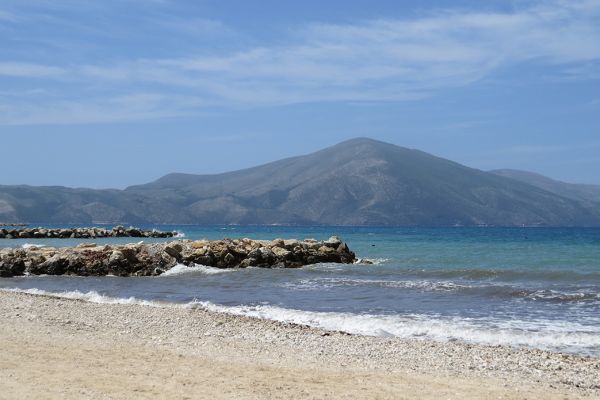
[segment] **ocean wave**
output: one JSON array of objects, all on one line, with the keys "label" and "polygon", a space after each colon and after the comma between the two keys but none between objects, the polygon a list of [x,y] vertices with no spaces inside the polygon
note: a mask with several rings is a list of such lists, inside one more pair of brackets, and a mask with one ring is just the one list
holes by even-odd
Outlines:
[{"label": "ocean wave", "polygon": [[363,315],[348,313],[318,312],[289,309],[268,305],[246,306],[225,306],[197,300],[192,306],[198,306],[208,310],[309,326],[322,329],[369,336],[409,338],[422,340],[453,341],[491,345],[504,345],[591,354],[600,354],[600,326],[592,327],[573,323],[550,321],[503,321],[448,318],[437,316],[411,315],[404,316],[394,315]]},{"label": "ocean wave", "polygon": [[[551,284],[571,283],[584,284],[592,282],[600,282],[600,272],[596,271],[583,272],[570,270],[528,269],[492,268],[420,268],[404,266],[400,267],[393,264],[390,259],[384,258],[364,259],[373,262],[375,266],[385,266],[387,271],[399,278],[410,280],[422,279],[427,280],[463,280],[471,282],[496,282],[501,283],[524,282],[547,282]],[[309,269],[327,271],[352,271],[369,275],[373,273],[368,264],[348,264],[320,263],[304,267],[304,269]]]},{"label": "ocean wave", "polygon": [[390,259],[388,258],[363,258],[358,260],[357,264],[365,264],[364,261],[366,261],[369,263],[373,265],[382,265],[390,261]]},{"label": "ocean wave", "polygon": [[340,331],[352,334],[381,337],[394,337],[419,340],[450,341],[490,345],[505,345],[595,355],[600,355],[600,324],[585,325],[574,322],[547,320],[507,320],[448,317],[433,315],[382,315],[308,311],[284,308],[270,305],[248,305],[228,306],[197,300],[184,304],[168,303],[138,299],[134,297],[118,298],[103,295],[95,291],[83,292],[77,291],[51,292],[38,289],[15,289],[0,289],[0,291],[16,292],[70,299],[74,299],[103,304],[132,304],[155,307],[200,308],[210,311],[303,325],[331,331]]},{"label": "ocean wave", "polygon": [[95,291],[82,292],[77,290],[71,291],[55,292],[32,288],[28,289],[12,288],[1,288],[0,291],[23,293],[52,297],[87,301],[89,302],[103,304],[133,304],[160,307],[166,304],[157,302],[138,299],[134,297],[122,298],[105,296]]},{"label": "ocean wave", "polygon": [[468,293],[477,292],[474,294],[482,295],[486,297],[495,297],[514,298],[534,301],[538,301],[560,303],[594,303],[600,301],[600,294],[597,290],[592,292],[588,289],[578,288],[578,290],[570,290],[566,288],[560,289],[545,289],[522,287],[517,287],[509,285],[489,285],[484,284],[471,286],[466,290]]},{"label": "ocean wave", "polygon": [[421,280],[385,280],[342,278],[316,278],[312,279],[302,279],[295,281],[283,283],[280,286],[295,290],[316,290],[340,287],[353,287],[368,286],[380,288],[391,288],[430,291],[461,292],[467,294],[489,297],[520,298],[537,301],[556,302],[589,302],[600,301],[600,293],[591,291],[546,289],[530,288],[499,284],[464,282]]},{"label": "ocean wave", "polygon": [[498,269],[473,269],[469,268],[457,269],[427,269],[406,268],[397,271],[398,275],[425,278],[434,278],[447,279],[458,278],[470,280],[484,280],[509,281],[538,281],[540,280],[554,282],[579,282],[600,281],[600,273],[596,272],[578,272],[566,270],[559,271],[553,270],[520,270]]},{"label": "ocean wave", "polygon": [[36,244],[26,243],[21,246],[23,249],[38,248],[47,247],[44,245]]},{"label": "ocean wave", "polygon": [[282,286],[292,289],[301,290],[310,290],[327,288],[348,286],[352,287],[359,286],[374,286],[386,288],[418,289],[429,290],[435,290],[448,291],[471,287],[471,286],[459,284],[451,282],[442,282],[426,281],[422,280],[418,281],[375,280],[371,279],[330,278],[321,278],[319,279],[304,279],[294,282],[283,283]]},{"label": "ocean wave", "polygon": [[178,264],[173,267],[159,276],[174,276],[190,274],[204,274],[209,275],[226,273],[235,271],[235,269],[224,269],[207,266],[200,264],[192,264],[188,266],[182,264]]},{"label": "ocean wave", "polygon": [[600,301],[600,293],[573,292],[553,290],[549,289],[534,290],[529,293],[525,294],[525,297],[536,300],[555,301],[573,301],[577,302],[582,301],[592,301],[596,300]]}]

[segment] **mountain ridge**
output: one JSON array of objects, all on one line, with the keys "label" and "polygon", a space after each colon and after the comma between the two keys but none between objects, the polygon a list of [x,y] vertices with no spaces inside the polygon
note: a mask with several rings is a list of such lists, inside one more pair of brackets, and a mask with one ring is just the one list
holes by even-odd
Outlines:
[{"label": "mountain ridge", "polygon": [[600,226],[600,206],[594,202],[568,196],[498,173],[479,170],[414,149],[406,148],[367,138],[355,138],[309,154],[291,157],[241,170],[209,175],[170,173],[146,184],[130,186],[122,190],[23,186],[0,186],[0,220],[15,222],[91,223],[96,222],[232,224],[370,225],[439,226],[462,225],[472,226],[485,225]]},{"label": "mountain ridge", "polygon": [[577,200],[587,202],[600,203],[600,185],[590,184],[581,184],[569,183],[554,179],[548,177],[538,173],[527,171],[512,169],[500,169],[489,171],[495,174],[521,181],[559,195]]}]

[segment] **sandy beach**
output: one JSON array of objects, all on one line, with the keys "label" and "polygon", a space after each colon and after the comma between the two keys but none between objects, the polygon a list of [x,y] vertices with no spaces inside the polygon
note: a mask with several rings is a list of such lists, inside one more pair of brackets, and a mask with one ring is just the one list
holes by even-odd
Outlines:
[{"label": "sandy beach", "polygon": [[212,312],[203,309],[165,305],[161,307],[132,304],[102,304],[37,295],[0,291],[0,342],[0,399],[32,398],[87,398],[110,399],[142,398],[221,399],[231,398],[252,399],[264,398],[349,399],[529,399],[600,398],[600,359],[574,356],[527,349],[407,340],[356,336],[269,321]]}]

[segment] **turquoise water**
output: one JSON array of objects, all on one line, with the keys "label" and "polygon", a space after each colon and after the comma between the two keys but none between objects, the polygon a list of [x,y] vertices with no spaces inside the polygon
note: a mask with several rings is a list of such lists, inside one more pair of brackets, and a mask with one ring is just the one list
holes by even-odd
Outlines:
[{"label": "turquoise water", "polygon": [[[600,356],[600,229],[518,228],[418,228],[239,226],[144,226],[150,228],[181,231],[186,239],[244,237],[265,239],[311,237],[324,240],[332,235],[339,235],[359,257],[374,260],[374,265],[352,265],[318,264],[299,269],[273,269],[219,270],[207,267],[177,268],[165,276],[149,278],[28,277],[0,279],[0,288],[41,291],[99,301],[154,301],[196,305],[226,312],[301,323],[360,334],[523,346]],[[29,240],[28,243],[58,246],[75,245],[84,240]],[[27,240],[0,240],[0,247],[25,245]],[[97,244],[132,241],[127,238],[94,240]]]}]

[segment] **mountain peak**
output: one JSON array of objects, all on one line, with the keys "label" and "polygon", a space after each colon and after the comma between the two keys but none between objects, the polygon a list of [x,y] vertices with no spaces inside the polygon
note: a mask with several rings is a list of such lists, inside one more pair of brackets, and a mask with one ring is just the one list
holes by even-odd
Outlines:
[{"label": "mountain peak", "polygon": [[366,144],[371,145],[391,145],[393,144],[367,137],[355,137],[357,138],[352,138],[338,143],[336,146],[357,145],[362,145]]},{"label": "mountain peak", "polygon": [[358,137],[343,141],[326,149],[334,149],[339,150],[345,148],[355,148],[359,147],[363,148],[384,149],[389,149],[394,148],[398,149],[409,150],[409,149],[390,143],[366,137]]}]

